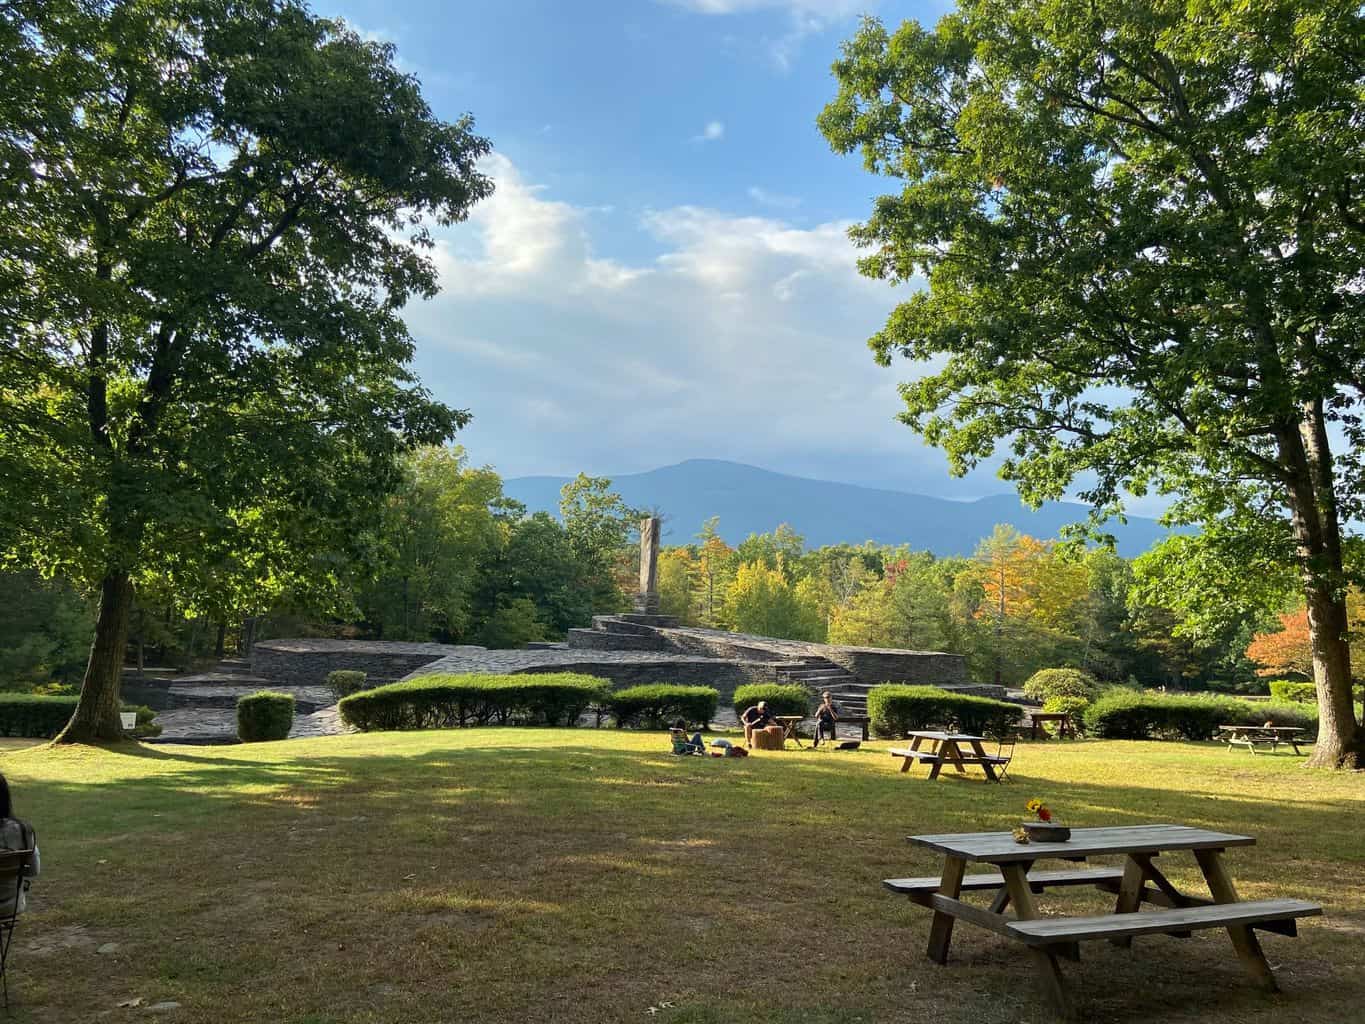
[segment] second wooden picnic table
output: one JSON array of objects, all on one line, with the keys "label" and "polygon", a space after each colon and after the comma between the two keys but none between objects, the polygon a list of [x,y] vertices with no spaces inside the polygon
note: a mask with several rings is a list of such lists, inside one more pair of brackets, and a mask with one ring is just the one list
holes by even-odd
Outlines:
[{"label": "second wooden picnic table", "polygon": [[915,763],[923,762],[930,766],[929,779],[937,778],[945,764],[951,765],[961,774],[966,774],[966,765],[979,765],[991,781],[997,780],[995,767],[1006,762],[1004,758],[988,754],[983,747],[984,737],[938,731],[913,731],[906,734],[911,741],[909,748],[894,748],[889,751],[894,756],[903,758],[901,772],[908,772]]}]

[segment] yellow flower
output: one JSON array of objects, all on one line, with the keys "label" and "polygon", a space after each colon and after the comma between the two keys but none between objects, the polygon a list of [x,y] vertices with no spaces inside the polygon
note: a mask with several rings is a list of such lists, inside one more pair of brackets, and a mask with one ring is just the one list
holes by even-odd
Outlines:
[{"label": "yellow flower", "polygon": [[1043,805],[1042,800],[1035,798],[1028,801],[1026,808],[1029,812],[1036,813]]}]

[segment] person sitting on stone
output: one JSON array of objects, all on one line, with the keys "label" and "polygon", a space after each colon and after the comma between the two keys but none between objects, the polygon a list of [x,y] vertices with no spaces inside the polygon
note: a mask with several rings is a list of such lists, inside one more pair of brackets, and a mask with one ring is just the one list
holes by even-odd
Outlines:
[{"label": "person sitting on stone", "polygon": [[752,747],[752,736],[755,731],[776,723],[776,718],[768,708],[766,701],[761,701],[756,705],[752,706],[744,711],[740,720],[744,728],[745,741],[746,747]]},{"label": "person sitting on stone", "polygon": [[700,732],[696,732],[690,738],[687,733],[686,722],[681,718],[675,720],[670,728],[670,734],[674,754],[706,754],[705,745]]}]

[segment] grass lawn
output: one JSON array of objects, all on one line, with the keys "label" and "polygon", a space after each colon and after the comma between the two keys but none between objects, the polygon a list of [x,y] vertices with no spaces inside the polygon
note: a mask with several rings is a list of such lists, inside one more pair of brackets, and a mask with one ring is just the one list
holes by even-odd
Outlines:
[{"label": "grass lawn", "polygon": [[[1012,1022],[1048,1020],[1022,945],[960,923],[948,968],[925,960],[929,913],[881,890],[882,877],[936,873],[941,864],[904,843],[906,833],[1008,829],[1040,795],[1071,825],[1178,822],[1256,835],[1258,846],[1227,853],[1243,898],[1295,896],[1323,902],[1328,916],[1302,922],[1300,938],[1262,937],[1285,993],[1270,997],[1250,989],[1224,932],[1136,940],[1132,951],[1090,942],[1082,963],[1063,966],[1089,1021],[1360,1021],[1365,986],[1365,776],[1302,771],[1293,755],[1254,755],[1213,745],[1083,741],[1020,745],[1009,784],[900,775],[880,744],[856,753],[793,751],[737,761],[670,757],[658,733],[493,729],[365,735],[221,748],[43,749],[7,741],[0,768],[11,780],[18,813],[37,827],[45,865],[10,954],[15,1021],[156,1020],[301,1024],[455,1021],[860,1022]],[[1104,897],[1055,889],[1044,910],[1104,910]],[[1200,883],[1192,857],[1176,853],[1161,860],[1177,885]],[[117,1004],[179,1002],[162,1016]]]}]

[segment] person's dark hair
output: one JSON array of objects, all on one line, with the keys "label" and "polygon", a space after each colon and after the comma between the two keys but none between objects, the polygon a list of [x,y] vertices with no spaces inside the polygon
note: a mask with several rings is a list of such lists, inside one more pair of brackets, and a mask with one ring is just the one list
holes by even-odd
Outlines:
[{"label": "person's dark hair", "polygon": [[686,724],[685,720],[681,718],[677,718],[672,722],[671,727],[672,729],[685,732],[686,730]]},{"label": "person's dark hair", "polygon": [[0,819],[12,818],[12,808],[10,792],[7,781],[3,774],[0,774]]}]

